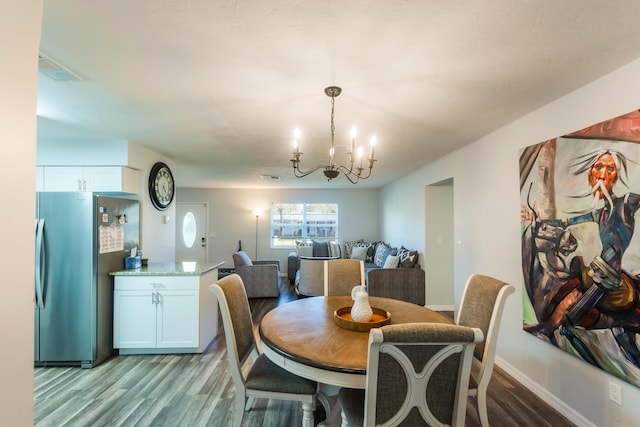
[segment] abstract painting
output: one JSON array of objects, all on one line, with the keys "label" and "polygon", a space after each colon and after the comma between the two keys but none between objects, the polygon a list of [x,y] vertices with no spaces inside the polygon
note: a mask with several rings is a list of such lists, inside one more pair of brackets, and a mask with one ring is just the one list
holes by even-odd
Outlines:
[{"label": "abstract painting", "polygon": [[640,111],[636,111],[593,125],[581,130],[524,148],[520,153],[520,171],[523,290],[523,327],[525,331],[623,380],[640,387],[640,229],[640,170]]}]

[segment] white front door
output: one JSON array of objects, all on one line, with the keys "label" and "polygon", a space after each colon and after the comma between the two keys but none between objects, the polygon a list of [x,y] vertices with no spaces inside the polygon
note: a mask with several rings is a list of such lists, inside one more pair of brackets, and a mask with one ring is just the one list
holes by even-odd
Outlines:
[{"label": "white front door", "polygon": [[176,208],[176,262],[193,261],[200,263],[207,263],[207,212],[208,208],[206,203],[177,203]]}]

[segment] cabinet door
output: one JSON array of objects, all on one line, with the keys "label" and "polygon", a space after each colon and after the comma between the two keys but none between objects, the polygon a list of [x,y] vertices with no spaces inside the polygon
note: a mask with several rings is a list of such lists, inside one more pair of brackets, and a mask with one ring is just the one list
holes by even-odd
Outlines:
[{"label": "cabinet door", "polygon": [[86,183],[86,191],[99,192],[122,192],[136,194],[139,192],[139,171],[127,167],[113,166],[108,167],[84,167],[84,179]]},{"label": "cabinet door", "polygon": [[44,191],[54,192],[57,191],[85,191],[85,183],[83,175],[83,167],[44,167]]},{"label": "cabinet door", "polygon": [[158,315],[157,348],[198,347],[199,330],[198,299],[198,291],[186,289],[184,290],[164,290],[160,292],[160,302],[158,305]]},{"label": "cabinet door", "polygon": [[114,291],[114,348],[155,348],[157,335],[156,324],[156,311],[157,304],[153,302],[157,297],[153,296],[159,294],[146,290],[134,290],[130,291]]},{"label": "cabinet door", "polygon": [[84,167],[84,177],[86,184],[86,190],[89,191],[96,192],[119,191],[122,183],[121,171],[122,167]]}]

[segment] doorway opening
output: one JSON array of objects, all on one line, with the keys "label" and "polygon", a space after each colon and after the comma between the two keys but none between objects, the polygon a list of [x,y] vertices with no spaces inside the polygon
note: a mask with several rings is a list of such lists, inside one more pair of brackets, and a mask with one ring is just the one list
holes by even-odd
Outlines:
[{"label": "doorway opening", "polygon": [[453,207],[454,184],[453,177],[425,187],[425,255],[426,293],[429,308],[441,311],[454,311],[454,230],[453,223],[454,211]]}]

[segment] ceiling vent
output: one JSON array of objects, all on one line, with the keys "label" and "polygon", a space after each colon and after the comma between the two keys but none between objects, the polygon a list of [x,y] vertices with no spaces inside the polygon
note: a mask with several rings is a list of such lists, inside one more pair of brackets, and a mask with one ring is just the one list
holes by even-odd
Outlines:
[{"label": "ceiling vent", "polygon": [[280,180],[280,178],[279,176],[271,175],[260,175],[260,178],[263,180]]},{"label": "ceiling vent", "polygon": [[47,56],[40,53],[39,56],[39,63],[38,68],[39,72],[55,81],[64,82],[81,81],[85,80],[83,78],[57,63]]}]

